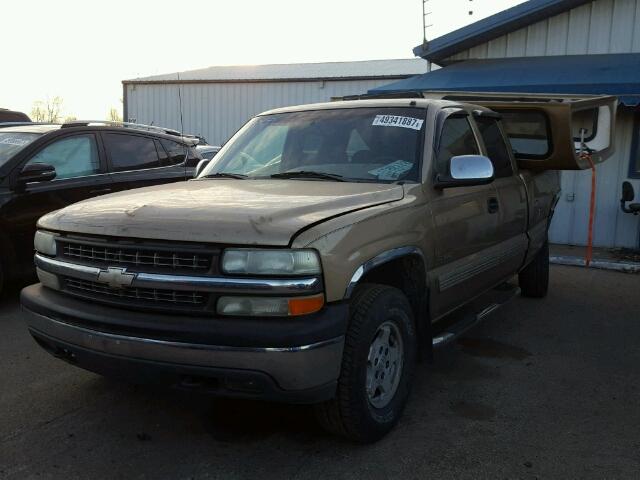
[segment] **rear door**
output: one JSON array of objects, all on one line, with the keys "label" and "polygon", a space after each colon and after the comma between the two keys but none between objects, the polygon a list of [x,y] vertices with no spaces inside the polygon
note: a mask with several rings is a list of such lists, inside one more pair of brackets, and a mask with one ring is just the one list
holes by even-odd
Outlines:
[{"label": "rear door", "polygon": [[492,112],[481,112],[475,111],[474,116],[475,123],[483,152],[493,163],[495,179],[493,183],[498,195],[498,215],[500,219],[497,233],[500,250],[502,254],[501,262],[495,266],[494,274],[499,280],[507,278],[513,274],[523,263],[528,243],[527,235],[528,209],[527,191],[524,182],[517,173],[517,168],[498,115]]},{"label": "rear door", "polygon": [[114,190],[118,191],[185,180],[186,176],[185,160],[183,156],[170,155],[158,138],[141,134],[113,132],[100,132],[102,137]]}]

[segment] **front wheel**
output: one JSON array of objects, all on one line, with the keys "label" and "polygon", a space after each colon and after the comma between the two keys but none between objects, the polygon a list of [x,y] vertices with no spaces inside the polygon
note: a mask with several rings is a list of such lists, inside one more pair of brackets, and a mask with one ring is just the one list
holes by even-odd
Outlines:
[{"label": "front wheel", "polygon": [[416,336],[411,307],[405,295],[398,289],[382,285],[366,284],[359,288],[352,299],[350,321],[346,337],[341,370],[336,397],[328,402],[316,406],[317,417],[322,426],[329,431],[359,442],[368,443],[379,439],[392,429],[402,414],[409,395],[416,359]]}]

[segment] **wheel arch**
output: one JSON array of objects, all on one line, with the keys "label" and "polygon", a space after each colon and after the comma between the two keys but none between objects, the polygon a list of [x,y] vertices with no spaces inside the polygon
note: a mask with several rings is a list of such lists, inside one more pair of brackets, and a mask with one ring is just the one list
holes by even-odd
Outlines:
[{"label": "wheel arch", "polygon": [[421,249],[415,246],[406,246],[384,251],[359,266],[354,272],[346,289],[344,299],[348,301],[357,287],[365,283],[373,283],[391,286],[400,289],[407,297],[413,310],[416,330],[418,334],[420,345],[429,346],[428,352],[430,352],[431,340],[431,323],[429,315],[428,301],[427,264],[426,259]]}]

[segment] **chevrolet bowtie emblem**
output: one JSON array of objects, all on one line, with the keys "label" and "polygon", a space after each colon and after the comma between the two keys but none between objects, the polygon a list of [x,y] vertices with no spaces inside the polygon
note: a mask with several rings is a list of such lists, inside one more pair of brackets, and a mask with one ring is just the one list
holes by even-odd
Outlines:
[{"label": "chevrolet bowtie emblem", "polygon": [[120,288],[131,285],[136,276],[135,274],[126,273],[126,269],[120,268],[115,268],[111,267],[106,270],[102,270],[99,274],[97,280],[100,283],[104,283],[113,288]]}]

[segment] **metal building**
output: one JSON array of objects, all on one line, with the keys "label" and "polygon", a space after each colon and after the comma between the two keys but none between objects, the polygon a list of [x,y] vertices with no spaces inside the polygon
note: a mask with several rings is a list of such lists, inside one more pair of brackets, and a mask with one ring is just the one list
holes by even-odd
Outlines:
[{"label": "metal building", "polygon": [[212,144],[222,144],[252,116],[263,111],[283,106],[328,101],[333,97],[362,93],[391,81],[406,78],[426,71],[427,62],[421,59],[397,59],[368,61],[246,66],[216,66],[198,70],[127,80],[123,81],[124,117],[129,121],[158,125],[204,136]]},{"label": "metal building", "polygon": [[[604,163],[597,166],[597,207],[595,217],[594,246],[640,248],[640,217],[620,211],[621,183],[628,179],[634,186],[636,194],[640,194],[640,0],[531,0],[433,40],[414,49],[415,54],[444,68],[373,90],[379,91],[424,90],[455,90],[466,91],[616,95],[619,100],[615,138],[616,154]],[[591,171],[563,171],[562,176],[562,193],[550,231],[550,240],[555,243],[585,245],[587,241],[591,177]]]}]

